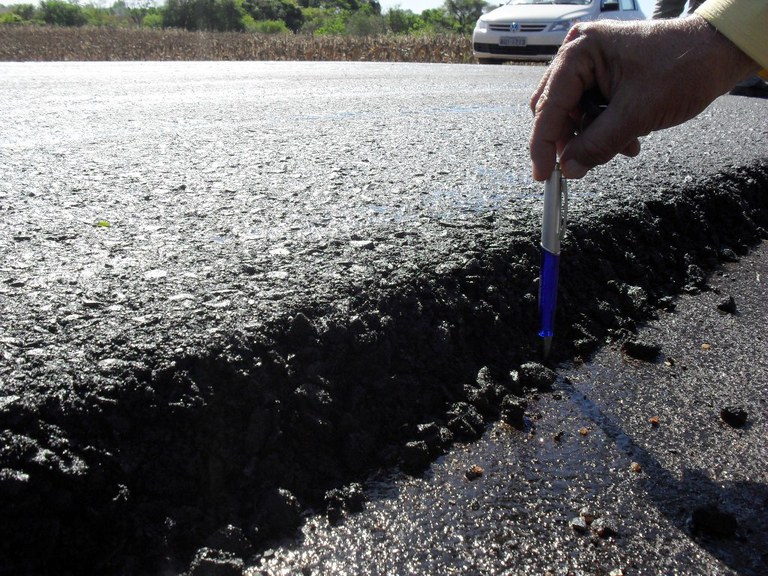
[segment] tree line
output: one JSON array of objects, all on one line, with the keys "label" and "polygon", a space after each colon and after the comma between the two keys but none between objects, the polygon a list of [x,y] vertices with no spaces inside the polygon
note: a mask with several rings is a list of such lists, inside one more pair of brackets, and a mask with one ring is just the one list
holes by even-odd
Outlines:
[{"label": "tree line", "polygon": [[383,12],[378,0],[167,0],[164,5],[154,5],[152,0],[118,0],[109,7],[79,4],[77,0],[42,0],[39,5],[21,4],[0,7],[0,24],[25,25],[137,27],[154,28],[175,28],[193,31],[229,31],[278,34],[345,35],[369,36],[385,34],[469,34],[479,16],[490,7],[484,0],[446,0],[441,7],[423,11],[419,14],[396,7]]}]

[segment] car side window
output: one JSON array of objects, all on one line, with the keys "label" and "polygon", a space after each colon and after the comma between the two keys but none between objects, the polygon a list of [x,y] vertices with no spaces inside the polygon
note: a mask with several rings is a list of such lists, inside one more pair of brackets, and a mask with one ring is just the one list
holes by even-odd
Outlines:
[{"label": "car side window", "polygon": [[620,8],[622,10],[626,10],[630,11],[637,10],[636,1],[634,0],[619,0]]}]

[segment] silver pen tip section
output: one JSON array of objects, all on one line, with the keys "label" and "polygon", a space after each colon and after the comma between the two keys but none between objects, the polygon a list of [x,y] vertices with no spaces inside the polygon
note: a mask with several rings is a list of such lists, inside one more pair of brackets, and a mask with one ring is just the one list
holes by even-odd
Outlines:
[{"label": "silver pen tip section", "polygon": [[552,341],[552,337],[544,337],[543,340],[543,360],[546,362],[549,356],[551,348]]}]

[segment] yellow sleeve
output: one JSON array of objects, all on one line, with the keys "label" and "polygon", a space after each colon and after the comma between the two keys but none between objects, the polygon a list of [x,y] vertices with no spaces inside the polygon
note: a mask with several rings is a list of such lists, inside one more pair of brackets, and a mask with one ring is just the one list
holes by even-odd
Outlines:
[{"label": "yellow sleeve", "polygon": [[704,18],[714,27],[762,67],[768,69],[768,0],[707,0],[694,12]]}]

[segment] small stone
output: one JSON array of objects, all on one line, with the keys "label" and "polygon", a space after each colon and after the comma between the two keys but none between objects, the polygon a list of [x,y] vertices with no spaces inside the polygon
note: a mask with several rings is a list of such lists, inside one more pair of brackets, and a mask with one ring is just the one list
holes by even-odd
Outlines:
[{"label": "small stone", "polygon": [[662,297],[658,299],[657,304],[660,308],[666,311],[671,312],[676,309],[676,304],[673,298],[669,296],[665,296],[667,297]]},{"label": "small stone", "polygon": [[297,529],[301,522],[301,510],[300,505],[296,497],[288,489],[278,488],[266,492],[257,500],[257,507],[261,516],[261,525],[265,526],[268,530],[276,534],[285,535],[290,533]]},{"label": "small stone", "polygon": [[168,300],[173,302],[189,300],[194,300],[195,298],[194,294],[190,293],[178,293],[169,297]]},{"label": "small stone", "polygon": [[148,280],[155,280],[167,277],[167,270],[161,269],[154,269],[148,271],[144,273],[144,278]]},{"label": "small stone", "polygon": [[706,287],[706,281],[707,277],[702,268],[694,264],[690,264],[687,269],[687,284],[685,288],[689,293],[696,293]]},{"label": "small stone", "polygon": [[650,362],[654,361],[661,352],[661,347],[659,344],[637,339],[632,339],[623,343],[622,350],[629,356],[638,360]]},{"label": "small stone", "polygon": [[351,483],[343,489],[346,508],[351,512],[359,512],[364,509],[367,498],[362,485],[359,483]]},{"label": "small stone", "polygon": [[731,314],[735,314],[737,310],[735,302],[733,296],[728,296],[720,301],[717,305],[717,308],[722,311]]},{"label": "small stone", "polygon": [[605,518],[598,518],[592,523],[591,528],[596,535],[601,538],[618,537],[618,531],[614,524],[609,520]]},{"label": "small stone", "polygon": [[588,527],[587,523],[584,518],[579,516],[571,519],[569,523],[570,528],[575,532],[580,534],[584,534],[588,531]]},{"label": "small stone", "polygon": [[642,465],[637,462],[632,462],[630,466],[631,471],[635,473],[640,473],[642,470]]},{"label": "small stone", "polygon": [[209,536],[205,542],[206,548],[227,552],[239,557],[244,557],[250,555],[253,551],[252,546],[242,529],[236,526],[230,524],[221,528]]},{"label": "small stone", "polygon": [[191,564],[189,572],[190,576],[242,576],[244,565],[243,560],[233,554],[224,551],[207,548],[202,548],[197,553]]},{"label": "small stone", "polygon": [[106,358],[101,360],[97,363],[97,367],[99,371],[105,374],[114,373],[128,366],[127,362],[123,360],[115,358]]},{"label": "small stone", "polygon": [[472,481],[480,477],[484,474],[484,469],[477,465],[473,465],[465,471],[465,476],[467,480]]},{"label": "small stone", "polygon": [[450,444],[453,439],[453,434],[445,427],[438,426],[436,422],[429,422],[417,426],[417,434],[415,439],[424,441],[427,445],[431,457],[436,457],[445,452],[446,447]]},{"label": "small stone", "polygon": [[579,430],[579,434],[583,436],[585,436],[589,434],[589,429],[586,427],[581,427]]},{"label": "small stone", "polygon": [[737,407],[727,406],[720,411],[720,418],[727,424],[735,428],[741,428],[746,424],[748,417],[746,410]]},{"label": "small stone", "polygon": [[410,474],[418,474],[427,468],[430,462],[430,455],[427,443],[423,440],[407,442],[401,451],[401,465],[404,471]]},{"label": "small stone", "polygon": [[708,343],[703,343],[701,346],[701,350],[703,351],[707,351],[711,350],[711,345]]},{"label": "small stone", "polygon": [[324,497],[329,520],[333,524],[337,523],[342,515],[342,510],[346,510],[350,512],[359,512],[363,510],[367,499],[361,483],[352,483],[347,486],[327,491]]},{"label": "small stone", "polygon": [[591,524],[595,520],[596,516],[592,509],[588,506],[584,506],[579,512],[579,516],[584,519],[587,525]]},{"label": "small stone", "polygon": [[477,258],[472,257],[467,260],[464,265],[464,271],[471,274],[476,274],[482,271],[482,266],[480,262]]},{"label": "small stone", "polygon": [[506,395],[502,402],[501,416],[502,420],[511,426],[519,430],[523,429],[525,425],[524,416],[527,405],[526,401],[513,395]]},{"label": "small stone", "polygon": [[343,508],[334,504],[329,504],[326,508],[326,516],[330,525],[334,526],[338,525],[341,521],[343,517]]},{"label": "small stone", "polygon": [[543,391],[550,391],[556,379],[556,373],[541,364],[534,362],[529,362],[521,365],[518,372],[521,385]]},{"label": "small stone", "polygon": [[485,424],[483,417],[475,407],[465,402],[456,402],[451,407],[447,414],[449,419],[446,427],[454,434],[457,439],[475,439],[480,437],[483,431]]},{"label": "small stone", "polygon": [[652,427],[658,427],[660,423],[659,417],[657,416],[651,416],[653,417],[649,418],[649,421]]},{"label": "small stone", "polygon": [[738,262],[739,258],[733,250],[729,248],[725,248],[720,251],[719,255],[722,260],[726,262]]},{"label": "small stone", "polygon": [[317,330],[309,318],[304,313],[297,313],[290,321],[286,336],[287,336],[289,342],[295,344],[306,344],[311,342],[317,335]]}]

